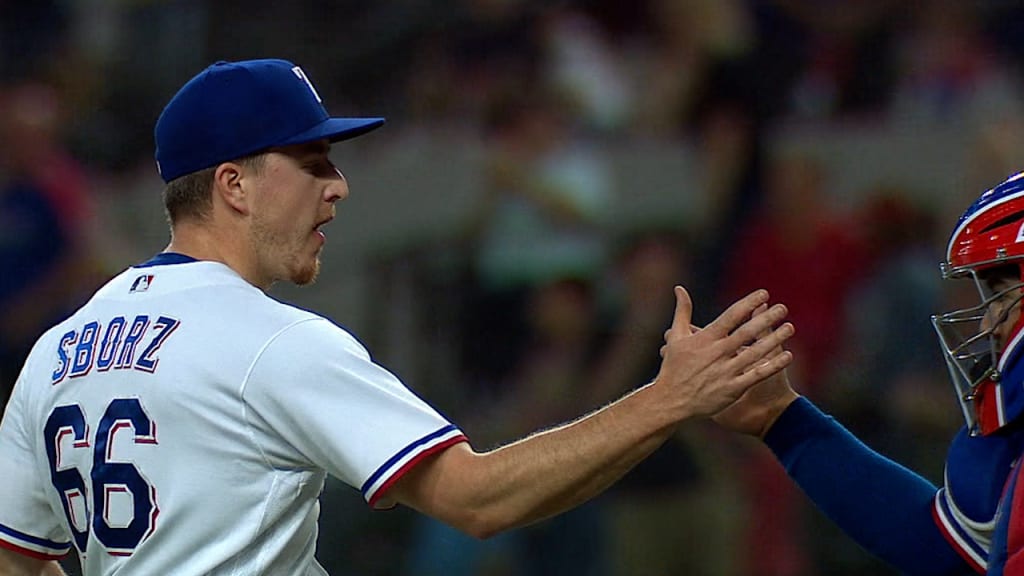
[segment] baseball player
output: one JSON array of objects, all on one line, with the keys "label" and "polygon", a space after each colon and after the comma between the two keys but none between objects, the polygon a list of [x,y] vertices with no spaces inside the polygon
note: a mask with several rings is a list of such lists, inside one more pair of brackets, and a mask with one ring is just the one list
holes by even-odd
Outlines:
[{"label": "baseball player", "polygon": [[328,157],[330,144],[377,129],[383,118],[330,118],[304,70],[282,59],[215,63],[190,80],[168,103],[156,124],[157,163],[166,187],[164,199],[172,236],[166,251],[112,279],[71,317],[42,335],[27,358],[0,427],[0,574],[60,574],[56,559],[76,550],[86,574],[324,574],[314,557],[319,494],[328,473],[359,490],[373,509],[402,503],[481,538],[557,514],[598,494],[665,440],[680,420],[721,410],[755,382],[784,368],[792,358],[779,347],[793,332],[782,304],[767,306],[768,293],[759,290],[738,301],[704,330],[692,331],[690,296],[676,286],[677,303],[657,379],[590,415],[488,452],[473,451],[464,434],[373,359],[355,337],[324,318],[269,298],[264,291],[278,279],[305,285],[314,280],[336,202],[348,196],[347,182]]},{"label": "baseball player", "polygon": [[939,487],[868,448],[839,424],[792,390],[783,373],[748,391],[740,401],[716,417],[718,422],[736,431],[762,437],[794,479],[822,511],[865,548],[907,574],[926,575],[979,574],[1024,576],[1024,482],[1020,482],[1020,460],[1024,446],[1024,319],[1021,313],[1021,299],[1024,294],[1024,173],[1018,174],[981,195],[963,214],[952,232],[942,269],[944,278],[972,280],[982,300],[975,306],[932,317],[967,422],[951,442],[946,460],[944,485]]}]

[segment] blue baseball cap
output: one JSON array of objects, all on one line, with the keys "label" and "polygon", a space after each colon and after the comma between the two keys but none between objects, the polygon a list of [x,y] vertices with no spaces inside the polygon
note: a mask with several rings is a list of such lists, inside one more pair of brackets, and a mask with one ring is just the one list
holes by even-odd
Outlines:
[{"label": "blue baseball cap", "polygon": [[297,144],[323,139],[335,142],[355,137],[382,126],[385,118],[342,118],[330,117],[312,83],[300,67],[286,60],[263,59],[234,62],[220,61],[208,67],[186,83],[169,102],[160,115],[155,126],[156,160],[161,177],[166,182],[188,174],[273,147]]}]

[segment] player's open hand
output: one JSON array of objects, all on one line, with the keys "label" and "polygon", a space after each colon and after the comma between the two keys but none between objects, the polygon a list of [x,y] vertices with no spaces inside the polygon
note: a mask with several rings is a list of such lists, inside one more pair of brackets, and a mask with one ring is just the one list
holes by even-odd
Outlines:
[{"label": "player's open hand", "polygon": [[[762,438],[789,404],[799,397],[789,383],[786,370],[782,370],[771,375],[749,388],[737,401],[713,416],[713,420],[724,427],[740,433]],[[754,311],[755,316],[764,312],[768,308],[764,304]],[[772,351],[769,357],[784,353],[781,346]],[[768,334],[763,332],[762,337]]]},{"label": "player's open hand", "polygon": [[665,336],[666,343],[661,352],[664,359],[654,385],[663,390],[672,408],[678,408],[681,418],[713,415],[736,401],[753,385],[783,370],[792,360],[792,353],[780,350],[781,345],[794,334],[794,328],[789,322],[781,323],[789,312],[783,304],[774,304],[758,314],[753,313],[768,301],[768,293],[764,290],[755,291],[733,304],[705,328],[697,330],[691,325],[692,303],[688,293],[680,286],[675,286],[676,306],[672,324]]}]

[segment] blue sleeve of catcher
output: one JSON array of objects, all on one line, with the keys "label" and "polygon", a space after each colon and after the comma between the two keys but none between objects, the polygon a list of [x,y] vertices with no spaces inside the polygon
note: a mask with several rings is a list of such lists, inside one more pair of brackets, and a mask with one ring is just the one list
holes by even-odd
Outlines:
[{"label": "blue sleeve of catcher", "polygon": [[834,419],[822,412],[808,400],[800,398],[786,409],[765,437],[765,441],[789,474],[820,510],[865,549],[907,574],[925,576],[969,574],[975,573],[946,541],[933,520],[932,509],[937,487],[919,475],[870,449]]}]

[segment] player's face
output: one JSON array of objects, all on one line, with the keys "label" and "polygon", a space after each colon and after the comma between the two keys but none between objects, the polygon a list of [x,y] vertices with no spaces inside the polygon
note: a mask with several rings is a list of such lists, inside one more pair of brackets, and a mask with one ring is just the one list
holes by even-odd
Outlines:
[{"label": "player's face", "polygon": [[983,330],[992,329],[994,334],[997,338],[1001,352],[1011,338],[1013,329],[1020,317],[1020,289],[1009,290],[1020,282],[1009,278],[1001,278],[992,282],[990,286],[994,293],[1007,292],[996,299],[987,307],[981,326]]},{"label": "player's face", "polygon": [[271,283],[277,280],[288,280],[300,285],[314,282],[319,270],[319,256],[326,239],[320,228],[334,217],[334,203],[348,196],[348,188],[345,179],[328,157],[329,143],[324,140],[310,143],[273,149],[268,153],[253,195],[250,238],[261,274]]}]

